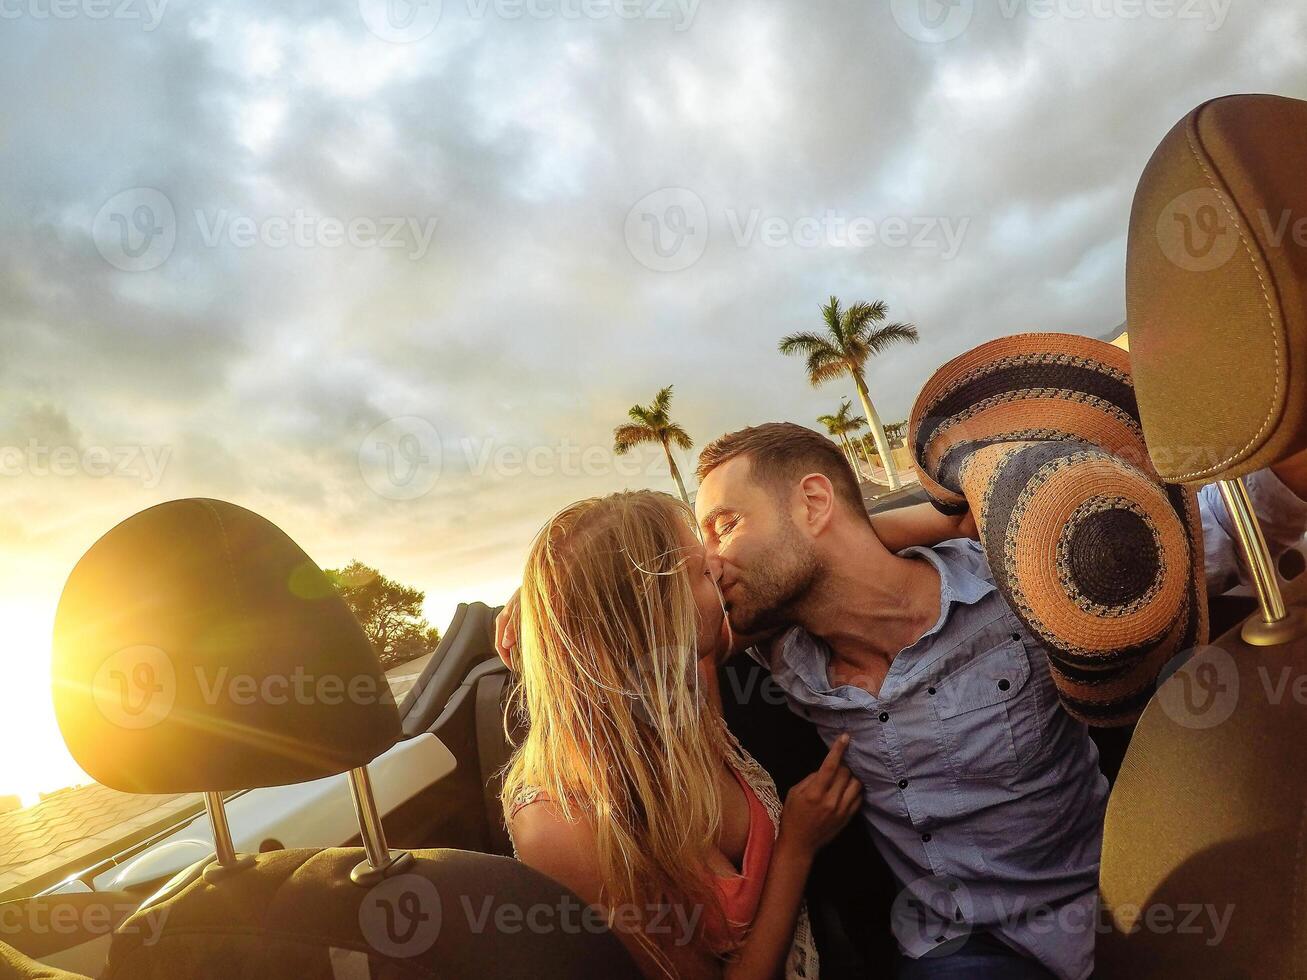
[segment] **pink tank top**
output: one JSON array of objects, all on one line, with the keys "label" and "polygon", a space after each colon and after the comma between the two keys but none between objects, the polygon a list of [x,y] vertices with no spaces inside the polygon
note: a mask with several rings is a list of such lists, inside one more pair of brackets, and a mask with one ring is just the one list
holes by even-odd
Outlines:
[{"label": "pink tank top", "polygon": [[[766,808],[742,774],[732,766],[731,770],[744,793],[749,808],[749,827],[740,871],[726,876],[713,875],[713,885],[720,895],[722,916],[710,909],[705,914],[702,922],[704,939],[717,954],[728,953],[739,946],[748,934],[758,910],[775,843],[775,828]],[[532,791],[529,795],[515,801],[508,813],[509,820],[523,807],[530,803],[548,800],[550,796],[540,791]]]},{"label": "pink tank top", "polygon": [[710,946],[717,952],[728,952],[742,943],[757,914],[774,847],[774,828],[769,814],[748,782],[732,767],[733,772],[746,797],[749,809],[749,830],[739,873],[724,877],[716,875],[714,883],[720,895],[726,922],[710,912],[705,918],[704,935]]}]

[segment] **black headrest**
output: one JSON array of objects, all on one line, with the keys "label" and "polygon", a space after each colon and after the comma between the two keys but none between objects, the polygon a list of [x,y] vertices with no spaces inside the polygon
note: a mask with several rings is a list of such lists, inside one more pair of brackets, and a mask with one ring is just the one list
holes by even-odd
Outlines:
[{"label": "black headrest", "polygon": [[69,575],[56,615],[53,654],[54,704],[63,736],[74,758],[92,778],[113,789],[139,793],[222,791],[295,783],[332,775],[366,764],[395,743],[400,733],[398,712],[376,655],[354,616],[319,567],[278,527],[246,509],[218,500],[187,498],[152,507],[119,524],[92,546]]}]

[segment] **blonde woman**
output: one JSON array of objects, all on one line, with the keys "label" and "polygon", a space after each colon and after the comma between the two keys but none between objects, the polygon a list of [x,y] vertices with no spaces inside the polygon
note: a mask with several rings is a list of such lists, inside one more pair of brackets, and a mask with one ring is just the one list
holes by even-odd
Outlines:
[{"label": "blonde woman", "polygon": [[836,742],[820,769],[791,789],[782,808],[771,779],[729,734],[722,720],[714,666],[730,646],[722,602],[687,507],[665,494],[642,490],[578,502],[548,521],[531,548],[522,585],[516,670],[520,673],[519,703],[528,731],[507,769],[503,801],[518,858],[568,886],[588,903],[600,909],[648,977],[816,978],[817,960],[801,897],[814,854],[858,812],[862,789],[841,762],[845,741]]}]

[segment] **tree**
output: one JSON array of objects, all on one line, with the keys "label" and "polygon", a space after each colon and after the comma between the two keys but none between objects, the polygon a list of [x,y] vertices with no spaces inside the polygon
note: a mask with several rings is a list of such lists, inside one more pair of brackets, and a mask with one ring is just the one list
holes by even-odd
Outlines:
[{"label": "tree", "polygon": [[849,399],[844,398],[837,413],[818,416],[817,421],[823,424],[831,435],[840,441],[855,473],[860,475],[858,461],[850,435],[864,427],[866,423],[864,417],[851,415],[852,408]]},{"label": "tree", "polygon": [[673,388],[668,386],[658,392],[653,402],[649,406],[633,405],[628,412],[631,422],[614,428],[614,452],[618,455],[623,455],[637,446],[645,444],[657,444],[661,446],[666,456],[671,474],[683,500],[688,506],[689,498],[678,467],[672,452],[672,446],[687,452],[693,447],[693,441],[680,425],[670,420],[670,401]]},{"label": "tree", "polygon": [[897,342],[916,343],[919,338],[915,325],[897,322],[881,325],[887,316],[887,306],[884,301],[856,302],[844,310],[835,296],[831,296],[828,303],[822,307],[825,333],[801,332],[784,337],[779,343],[779,352],[789,355],[805,355],[808,379],[814,387],[846,375],[852,378],[892,489],[898,489],[900,482],[886,439],[883,425],[870,398],[865,380],[865,369],[868,361]]},{"label": "tree", "polygon": [[908,420],[900,420],[900,421],[889,423],[885,425],[885,432],[891,448],[904,445],[907,436],[908,426]]},{"label": "tree", "polygon": [[423,591],[397,582],[383,575],[376,569],[353,559],[344,569],[328,569],[325,574],[353,612],[373,646],[384,668],[391,668],[429,652],[440,642],[440,632],[422,616]]}]

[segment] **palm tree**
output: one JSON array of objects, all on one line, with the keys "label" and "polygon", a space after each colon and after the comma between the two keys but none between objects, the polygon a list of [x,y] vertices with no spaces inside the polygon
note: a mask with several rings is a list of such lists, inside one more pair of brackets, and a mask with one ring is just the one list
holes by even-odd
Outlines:
[{"label": "palm tree", "polygon": [[865,426],[865,419],[861,416],[851,416],[852,407],[849,398],[844,398],[837,413],[818,416],[817,421],[823,424],[831,435],[839,440],[854,472],[859,473],[858,457],[854,449],[854,445],[849,436]]},{"label": "palm tree", "polygon": [[814,387],[846,375],[853,379],[878,452],[884,465],[891,490],[900,487],[898,474],[888,447],[883,426],[870,398],[864,376],[867,361],[898,342],[916,343],[919,338],[915,325],[897,322],[882,325],[888,313],[885,301],[857,302],[842,311],[838,298],[831,296],[822,313],[826,328],[824,333],[802,332],[783,337],[778,346],[781,353],[806,355],[808,379]]},{"label": "palm tree", "polygon": [[667,386],[659,391],[650,405],[644,406],[637,404],[631,407],[628,414],[632,421],[614,428],[614,452],[622,456],[637,445],[658,443],[664,450],[672,476],[683,500],[688,506],[689,498],[677,464],[672,453],[672,447],[687,451],[693,447],[693,441],[680,425],[671,421],[669,411],[673,386]]}]

